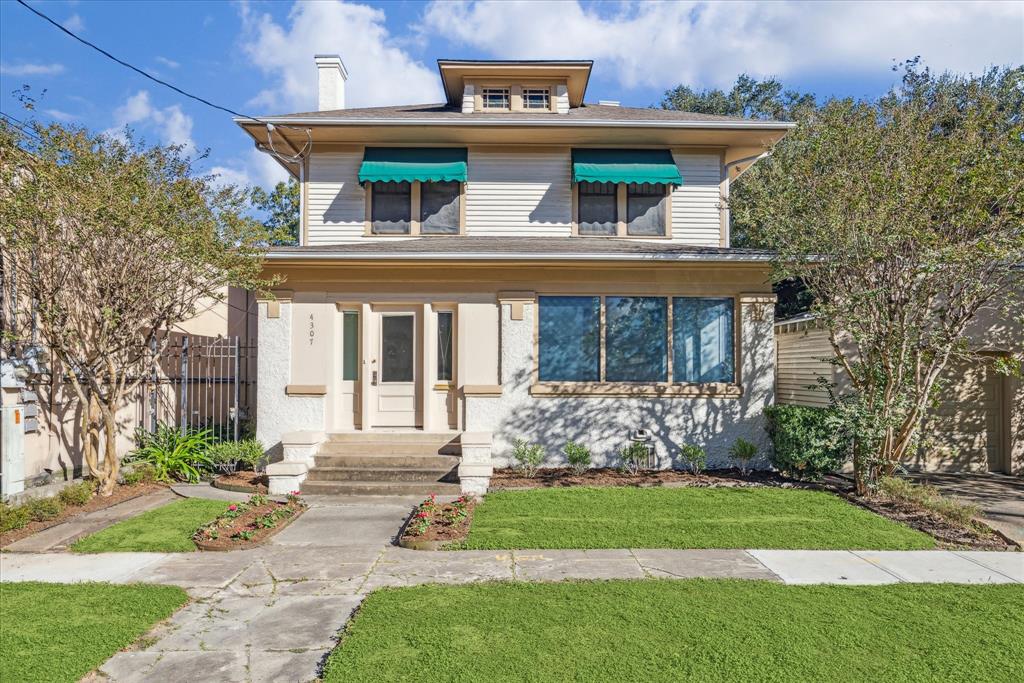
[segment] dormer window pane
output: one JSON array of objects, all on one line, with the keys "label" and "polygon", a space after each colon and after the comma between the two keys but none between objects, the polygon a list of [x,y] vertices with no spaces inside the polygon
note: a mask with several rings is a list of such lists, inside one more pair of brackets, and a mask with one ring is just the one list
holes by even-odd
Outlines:
[{"label": "dormer window pane", "polygon": [[617,208],[616,185],[612,183],[603,183],[581,182],[578,186],[578,231],[580,235],[601,236],[615,236],[617,232]]},{"label": "dormer window pane", "polygon": [[371,203],[371,225],[373,234],[409,234],[411,229],[411,182],[374,182],[372,186]]},{"label": "dormer window pane", "polygon": [[647,183],[629,183],[627,187],[627,234],[631,236],[664,236],[666,225],[665,205],[666,201],[666,186],[661,184]]},{"label": "dormer window pane", "polygon": [[524,109],[544,110],[550,110],[550,100],[549,89],[523,89],[523,105]]},{"label": "dormer window pane", "polygon": [[484,88],[482,91],[482,105],[483,109],[491,109],[506,110],[510,109],[510,92],[509,88]]}]

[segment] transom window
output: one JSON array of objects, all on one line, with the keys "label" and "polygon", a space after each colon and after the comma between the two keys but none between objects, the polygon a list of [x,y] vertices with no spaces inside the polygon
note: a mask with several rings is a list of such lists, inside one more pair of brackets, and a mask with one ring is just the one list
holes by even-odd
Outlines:
[{"label": "transom window", "polygon": [[426,182],[415,181],[411,182],[372,182],[370,196],[370,233],[376,235],[458,235],[461,231],[461,183],[456,181]]},{"label": "transom window", "polygon": [[525,109],[550,110],[550,91],[546,88],[539,89],[535,88],[524,88],[522,92],[523,108]]},{"label": "transom window", "polygon": [[492,88],[483,88],[481,95],[481,102],[483,109],[488,110],[510,110],[510,89],[506,87],[504,88]]},{"label": "transom window", "polygon": [[539,302],[538,339],[538,380],[544,382],[671,383],[734,383],[734,298],[714,298],[631,296],[540,296]]},{"label": "transom window", "polygon": [[582,236],[627,236],[666,237],[668,224],[668,186],[658,183],[613,183],[581,182],[577,185],[577,233]]}]

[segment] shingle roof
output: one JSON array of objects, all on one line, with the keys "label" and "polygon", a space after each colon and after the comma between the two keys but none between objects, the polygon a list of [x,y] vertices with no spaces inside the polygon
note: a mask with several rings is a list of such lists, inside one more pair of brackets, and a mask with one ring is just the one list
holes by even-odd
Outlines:
[{"label": "shingle roof", "polygon": [[465,114],[457,107],[444,104],[422,104],[397,106],[356,108],[295,113],[261,118],[272,119],[326,119],[349,120],[402,119],[472,120],[477,121],[487,118],[536,122],[547,120],[568,121],[625,121],[732,122],[750,125],[760,123],[777,124],[781,122],[762,122],[741,118],[671,110],[591,104],[572,108],[565,114],[546,112],[476,112]]},{"label": "shingle roof", "polygon": [[405,259],[433,259],[450,258],[479,260],[526,259],[533,258],[571,260],[627,260],[766,261],[772,257],[772,252],[753,249],[710,247],[630,239],[564,237],[420,237],[416,238],[390,238],[340,244],[273,248],[270,254],[270,259],[319,258],[340,259],[344,258]]}]

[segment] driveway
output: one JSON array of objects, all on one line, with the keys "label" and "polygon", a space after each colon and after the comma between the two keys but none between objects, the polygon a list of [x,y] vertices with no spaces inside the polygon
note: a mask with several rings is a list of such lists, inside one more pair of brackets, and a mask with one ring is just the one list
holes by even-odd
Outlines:
[{"label": "driveway", "polygon": [[1024,478],[999,474],[956,474],[916,473],[907,476],[912,480],[936,486],[943,494],[976,504],[983,510],[983,516],[989,524],[1024,547]]}]

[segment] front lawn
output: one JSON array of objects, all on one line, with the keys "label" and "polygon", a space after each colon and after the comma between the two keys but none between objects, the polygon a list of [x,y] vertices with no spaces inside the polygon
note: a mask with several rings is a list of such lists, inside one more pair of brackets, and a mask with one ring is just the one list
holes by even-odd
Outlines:
[{"label": "front lawn", "polygon": [[727,548],[776,549],[930,549],[936,545],[930,536],[900,525],[825,492],[799,489],[764,488],[614,488],[541,489],[489,493],[475,511],[468,538],[461,547],[481,549]]},{"label": "front lawn", "polygon": [[0,603],[2,610],[0,621],[0,681],[76,681],[148,631],[154,624],[168,617],[188,600],[187,593],[178,587],[149,585],[115,585],[98,583],[58,584],[28,582],[24,583],[0,583]]},{"label": "front lawn", "polygon": [[608,582],[485,584],[458,586],[431,585],[375,591],[365,601],[325,666],[324,682],[431,680],[461,681],[1016,681],[1024,652],[1024,585],[787,586],[768,582],[729,580],[645,580]]},{"label": "front lawn", "polygon": [[83,553],[122,552],[188,552],[197,550],[191,536],[201,526],[211,521],[226,510],[228,502],[195,498],[187,498],[159,507],[113,525],[79,540],[71,546],[71,551]]}]

